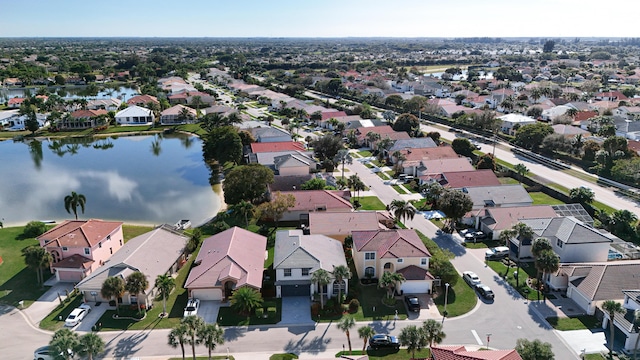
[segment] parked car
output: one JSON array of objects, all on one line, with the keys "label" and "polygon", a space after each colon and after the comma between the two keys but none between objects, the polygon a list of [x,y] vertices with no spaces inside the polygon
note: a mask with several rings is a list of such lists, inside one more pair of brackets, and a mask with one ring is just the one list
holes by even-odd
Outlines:
[{"label": "parked car", "polygon": [[472,287],[477,286],[475,285],[480,284],[480,280],[479,278],[474,272],[470,271],[464,271],[463,274],[463,279]]},{"label": "parked car", "polygon": [[[56,355],[53,348],[52,347],[47,345],[48,346],[43,346],[39,348],[34,351],[34,360],[53,360],[58,358],[62,358],[62,353],[57,356]],[[72,356],[73,358],[73,351],[69,349],[70,350],[67,350],[71,358]]]},{"label": "parked car", "polygon": [[501,246],[499,247],[491,248],[485,252],[485,259],[490,260],[496,260],[506,258],[509,254],[509,248],[505,246]]},{"label": "parked car", "polygon": [[401,347],[399,341],[397,337],[384,334],[377,334],[370,338],[369,343],[370,347],[375,350],[381,348],[392,348],[397,350]]},{"label": "parked car", "polygon": [[87,304],[81,304],[78,308],[74,309],[67,317],[65,321],[65,326],[71,327],[75,326],[85,318],[87,314],[91,311],[91,307]]},{"label": "parked car", "polygon": [[469,231],[471,232],[467,232],[464,236],[466,241],[473,241],[487,238],[487,234],[481,231]]},{"label": "parked car", "polygon": [[494,299],[494,294],[492,290],[488,286],[481,283],[477,285],[476,284],[476,289],[480,295],[484,298],[488,300],[490,300]]},{"label": "parked car", "polygon": [[418,297],[414,295],[405,295],[404,299],[406,303],[409,310],[415,312],[419,312],[420,310],[420,305]]},{"label": "parked car", "polygon": [[200,300],[195,298],[193,298],[188,300],[186,307],[184,308],[184,312],[183,316],[185,317],[193,315],[197,315],[197,310],[198,312]]}]

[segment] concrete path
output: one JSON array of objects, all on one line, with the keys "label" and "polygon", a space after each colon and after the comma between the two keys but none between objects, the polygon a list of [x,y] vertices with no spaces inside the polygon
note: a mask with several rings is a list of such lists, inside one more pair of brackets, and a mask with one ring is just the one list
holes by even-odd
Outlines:
[{"label": "concrete path", "polygon": [[33,304],[23,311],[30,321],[33,324],[37,327],[40,321],[54,310],[60,303],[60,299],[65,300],[67,292],[73,291],[73,283],[62,283],[49,280],[45,285],[51,286],[52,287],[48,290],[37,300]]}]

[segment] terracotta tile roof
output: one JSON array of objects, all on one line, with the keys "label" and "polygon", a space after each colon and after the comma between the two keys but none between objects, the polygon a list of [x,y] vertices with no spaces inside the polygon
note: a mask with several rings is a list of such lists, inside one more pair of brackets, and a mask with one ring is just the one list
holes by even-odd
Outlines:
[{"label": "terracotta tile roof", "polygon": [[333,118],[344,117],[348,115],[343,111],[328,111],[324,112],[321,112],[321,119],[322,121],[327,120],[331,118]]},{"label": "terracotta tile roof", "polygon": [[402,166],[419,166],[418,170],[420,179],[426,180],[430,179],[433,175],[437,175],[448,172],[463,172],[474,171],[475,169],[467,158],[444,158],[446,159],[424,160],[410,162],[404,161]]},{"label": "terracotta tile roof", "polygon": [[349,210],[353,208],[350,201],[342,197],[343,193],[342,191],[323,190],[300,190],[296,191],[284,191],[280,194],[291,194],[297,199],[294,207],[290,208],[289,211],[315,211],[320,204],[325,207],[326,211],[339,210]]},{"label": "terracotta tile roof", "polygon": [[237,288],[243,286],[250,286],[259,290],[262,285],[266,244],[266,237],[237,227],[233,227],[204,240],[194,264],[199,264],[192,268],[186,281],[184,287],[189,289],[218,287],[222,286],[222,281],[229,278],[235,280]]},{"label": "terracotta tile roof", "polygon": [[356,231],[352,231],[353,242],[355,247],[358,252],[367,251],[376,251],[379,258],[431,257],[431,255],[415,231],[411,229],[395,229],[391,230],[378,230]]},{"label": "terracotta tile roof", "polygon": [[399,151],[406,157],[405,161],[425,160],[448,159],[452,159],[460,157],[455,152],[450,146],[441,146],[433,148],[426,148],[403,150]]},{"label": "terracotta tile roof", "polygon": [[553,208],[548,205],[538,205],[534,206],[528,206],[508,207],[504,208],[498,207],[484,209],[485,213],[485,217],[481,222],[492,230],[503,230],[511,227],[523,219],[546,218],[558,216]]},{"label": "terracotta tile roof", "polygon": [[74,254],[51,265],[54,268],[81,269],[89,269],[94,262],[94,260],[89,259],[78,254]]},{"label": "terracotta tile roof", "polygon": [[146,104],[150,102],[154,103],[159,104],[159,102],[156,97],[149,95],[138,95],[131,98],[126,103],[130,105],[135,104]]},{"label": "terracotta tile roof", "polygon": [[7,104],[9,105],[20,104],[25,101],[25,98],[12,98],[10,99],[9,99]]},{"label": "terracotta tile roof", "polygon": [[640,289],[640,260],[623,260],[625,261],[582,263],[575,263],[561,264],[557,274],[568,276],[573,285],[579,290],[582,295],[593,301],[614,300],[619,300],[623,298],[622,290],[633,289]]},{"label": "terracotta tile roof", "polygon": [[574,117],[574,121],[577,122],[584,121],[595,117],[598,116],[598,112],[596,111],[579,111]]},{"label": "terracotta tile roof", "polygon": [[466,171],[443,172],[443,176],[446,181],[444,185],[453,188],[459,188],[471,186],[484,186],[501,185],[499,180],[492,170],[488,169],[480,169],[482,170]]},{"label": "terracotta tile roof", "polygon": [[344,213],[313,212],[309,214],[309,228],[311,234],[336,235],[350,235],[352,231],[365,230],[374,230],[386,228],[378,221],[378,215],[376,211],[354,211],[356,212]]},{"label": "terracotta tile roof", "polygon": [[402,274],[406,280],[431,280],[435,279],[429,272],[428,270],[419,267],[415,265],[410,265],[406,267],[398,270],[395,272]]},{"label": "terracotta tile roof", "polygon": [[105,115],[109,113],[107,111],[103,109],[98,109],[100,110],[77,110],[70,114],[70,116],[77,119],[84,118],[89,118],[96,117],[100,115]]},{"label": "terracotta tile roof", "polygon": [[37,238],[41,244],[45,243],[45,247],[49,244],[59,247],[63,246],[70,247],[92,247],[120,228],[123,222],[112,222],[95,219],[89,220],[68,220],[41,235]]},{"label": "terracotta tile roof", "polygon": [[628,148],[631,150],[636,151],[640,156],[640,141],[634,140],[628,140]]},{"label": "terracotta tile roof", "polygon": [[282,142],[278,142],[256,143],[251,143],[251,152],[254,153],[274,152],[287,151],[289,150],[294,151],[304,151],[305,147],[302,143],[298,142],[290,141],[284,141]]},{"label": "terracotta tile roof", "polygon": [[485,350],[469,351],[463,346],[442,346],[439,345],[431,347],[432,358],[436,360],[523,360],[515,350]]}]

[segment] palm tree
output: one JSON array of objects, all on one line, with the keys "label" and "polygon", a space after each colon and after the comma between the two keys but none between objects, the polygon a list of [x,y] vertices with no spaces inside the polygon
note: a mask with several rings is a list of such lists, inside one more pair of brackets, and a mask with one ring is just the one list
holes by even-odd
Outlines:
[{"label": "palm tree", "polygon": [[141,311],[140,306],[140,300],[138,297],[139,294],[143,293],[147,290],[149,286],[149,282],[146,277],[143,273],[139,271],[135,271],[126,277],[126,281],[125,288],[130,294],[135,294],[137,302],[138,314]]},{"label": "palm tree", "polygon": [[430,346],[441,343],[446,336],[446,335],[442,330],[442,324],[434,319],[430,319],[423,322],[422,329],[426,340],[429,345]]},{"label": "palm tree", "polygon": [[53,260],[53,259],[50,253],[46,251],[46,249],[41,247],[37,245],[33,245],[26,248],[22,250],[26,265],[31,268],[36,270],[38,284],[42,284],[44,281],[43,276],[42,269],[50,266]]},{"label": "palm tree", "polygon": [[350,315],[349,315],[342,317],[341,321],[337,324],[337,328],[345,332],[348,341],[349,351],[350,355],[352,352],[352,347],[350,339],[350,329],[354,328],[356,324],[355,321],[354,317]]},{"label": "palm tree", "polygon": [[61,357],[66,360],[73,358],[73,354],[72,351],[78,348],[79,343],[80,343],[78,334],[67,328],[63,328],[55,332],[49,344],[53,348],[55,353],[60,354]]},{"label": "palm tree", "polygon": [[369,147],[372,149],[375,147],[373,146],[375,142],[381,139],[381,135],[378,133],[371,131],[369,131],[366,135],[367,140],[369,144]]},{"label": "palm tree", "polygon": [[338,266],[334,266],[334,268],[332,274],[335,280],[336,281],[334,282],[339,284],[339,293],[338,300],[341,304],[342,302],[342,286],[343,282],[345,279],[347,280],[351,278],[351,273],[348,267],[344,265],[340,265]]},{"label": "palm tree", "polygon": [[324,307],[324,286],[330,282],[330,276],[329,272],[323,269],[319,269],[312,273],[311,277],[311,281],[317,285],[320,293],[321,309],[325,308]]},{"label": "palm tree", "polygon": [[193,360],[196,360],[195,347],[198,343],[196,337],[198,332],[203,328],[205,324],[203,319],[196,315],[191,315],[182,319],[181,322],[185,327],[186,331],[185,335],[187,344],[191,345],[192,351]]},{"label": "palm tree", "polygon": [[340,149],[334,158],[334,162],[339,163],[341,163],[342,167],[342,178],[344,178],[344,173],[345,163],[347,164],[351,164],[353,163],[353,159],[349,152],[349,150],[345,149]]},{"label": "palm tree", "polygon": [[213,359],[212,358],[212,352],[218,344],[224,344],[224,330],[216,323],[204,325],[197,333],[197,340],[199,344],[203,344],[207,347],[208,351],[209,360]]},{"label": "palm tree", "polygon": [[155,286],[158,290],[162,296],[163,300],[163,312],[161,316],[163,317],[167,315],[166,308],[166,299],[175,286],[175,280],[172,276],[164,274],[166,275],[158,275],[155,281]]},{"label": "palm tree", "polygon": [[529,171],[529,170],[523,163],[519,163],[514,166],[514,169],[519,176],[519,182],[522,183],[522,180],[524,177]]},{"label": "palm tree", "polygon": [[402,329],[398,337],[400,344],[407,347],[407,351],[412,353],[411,358],[414,359],[415,357],[415,352],[420,350],[427,345],[427,342],[423,330],[414,325],[410,325]]},{"label": "palm tree", "polygon": [[[512,226],[513,232],[519,243],[518,249],[517,260],[517,270],[519,274],[520,268],[520,256],[522,244],[523,240],[532,238],[534,234],[533,229],[527,225],[520,222]],[[516,287],[519,287],[519,275],[516,279]]]},{"label": "palm tree", "polygon": [[101,290],[101,296],[105,298],[115,298],[116,308],[117,313],[119,316],[119,308],[118,299],[124,294],[125,290],[125,281],[119,276],[110,276],[103,282]]},{"label": "palm tree", "polygon": [[609,315],[609,320],[610,333],[609,350],[609,356],[611,359],[613,350],[614,342],[614,336],[615,332],[614,319],[616,313],[624,313],[624,309],[620,303],[612,300],[606,300],[602,305],[602,310]]},{"label": "palm tree", "polygon": [[387,292],[387,298],[391,298],[396,287],[398,283],[402,283],[406,280],[402,274],[393,272],[385,271],[382,276],[379,282],[379,287],[386,288]]},{"label": "palm tree", "polygon": [[230,207],[230,211],[231,209],[235,215],[237,212],[237,214],[245,219],[246,228],[248,228],[249,224],[249,218],[254,216],[255,206],[251,203],[243,200],[238,203]]},{"label": "palm tree", "polygon": [[257,291],[249,287],[245,286],[235,290],[233,294],[230,299],[232,309],[233,308],[241,314],[249,316],[253,310],[257,308],[262,305],[263,301],[261,294]]},{"label": "palm tree", "polygon": [[77,208],[80,207],[83,214],[85,209],[86,197],[82,194],[77,193],[72,191],[70,195],[65,196],[64,200],[65,210],[69,213],[73,212],[75,216],[76,220],[78,219]]},{"label": "palm tree", "polygon": [[638,345],[640,341],[640,309],[636,309],[635,311],[634,309],[634,319],[633,323],[635,332],[637,333],[636,340],[634,346],[634,360],[637,360],[637,355]]},{"label": "palm tree", "polygon": [[172,328],[168,336],[168,343],[172,348],[176,348],[180,345],[182,352],[182,359],[185,360],[185,350],[184,345],[187,340],[187,334],[188,330],[186,324],[181,323]]},{"label": "palm tree", "polygon": [[403,200],[393,200],[389,206],[389,209],[393,212],[396,219],[401,219],[405,222],[407,218],[411,220],[413,219],[416,213],[416,209],[412,204],[407,201]]},{"label": "palm tree", "polygon": [[[559,257],[554,251],[550,249],[546,249],[541,251],[535,258],[535,266],[538,272],[543,274],[541,278],[540,277],[540,282],[542,282],[542,278],[544,278],[544,275],[548,273],[552,273],[558,270],[560,261]],[[538,283],[538,287],[542,286]],[[540,247],[547,247],[544,245]]]},{"label": "palm tree", "polygon": [[105,344],[101,337],[94,333],[87,333],[79,338],[78,352],[82,355],[88,355],[89,360],[93,360],[93,356],[98,354],[104,351]]},{"label": "palm tree", "polygon": [[358,333],[359,337],[363,339],[364,343],[362,352],[366,351],[368,340],[376,334],[375,330],[369,326],[363,326],[359,328],[358,329]]}]

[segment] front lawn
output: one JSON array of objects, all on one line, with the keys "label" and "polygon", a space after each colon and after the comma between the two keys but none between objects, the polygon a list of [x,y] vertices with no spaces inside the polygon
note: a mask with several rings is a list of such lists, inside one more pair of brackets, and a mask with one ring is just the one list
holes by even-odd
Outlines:
[{"label": "front lawn", "polygon": [[371,157],[372,155],[371,151],[365,150],[360,151],[356,152],[362,157]]},{"label": "front lawn", "polygon": [[[350,283],[350,295],[357,295],[360,305],[357,312],[349,314],[357,321],[389,320],[393,321],[397,311],[399,321],[407,318],[406,309],[403,301],[401,297],[397,297],[394,305],[390,306],[383,304],[382,300],[386,295],[386,289],[379,288],[377,284],[361,285],[355,276]],[[319,319],[314,317],[314,320],[318,320],[322,322],[338,321],[342,318],[343,314],[324,314],[320,311],[321,314]],[[328,305],[325,302],[325,311]]]},{"label": "front lawn", "polygon": [[588,315],[584,315],[580,316],[567,318],[563,317],[564,318],[552,317],[546,319],[551,324],[554,329],[561,331],[577,330],[590,329],[597,329],[601,328],[601,323],[595,316]]},{"label": "front lawn", "polygon": [[69,298],[65,299],[63,303],[58,305],[49,315],[42,319],[39,325],[40,328],[51,331],[55,331],[63,327],[66,319],[69,314],[83,302],[83,298],[78,292],[74,292],[74,294],[69,296]]},{"label": "front lawn", "polygon": [[356,198],[352,198],[355,200],[359,200],[361,206],[357,209],[360,210],[384,210],[386,209],[386,205],[382,203],[378,197],[374,196],[363,196],[365,197]]},{"label": "front lawn", "polygon": [[[362,346],[362,340],[354,342],[352,338],[352,355],[368,355],[369,359],[399,360],[404,360],[411,359],[411,353],[405,349],[396,350],[390,349],[379,349],[377,350],[369,349],[365,352],[355,349],[361,349],[358,345]],[[426,348],[415,352],[416,359],[428,359],[430,356],[430,349]],[[343,355],[350,356],[349,351],[342,351],[336,354],[337,358]]]},{"label": "front lawn", "polygon": [[399,185],[392,185],[393,189],[398,193],[401,194],[408,194],[408,193],[404,188]]},{"label": "front lawn", "polygon": [[240,315],[230,307],[226,306],[220,308],[217,320],[218,324],[222,326],[236,326],[263,325],[276,324],[281,321],[282,307],[282,303],[281,298],[271,298],[269,299],[265,299],[261,308],[257,309],[251,316]]},{"label": "front lawn", "polygon": [[546,194],[542,192],[531,192],[528,194],[532,197],[533,201],[533,205],[558,205],[565,204],[565,203]]},{"label": "front lawn", "polygon": [[526,284],[527,279],[530,277],[536,278],[536,271],[533,264],[521,263],[521,267],[518,276],[518,286],[516,286],[516,281],[514,275],[513,275],[517,268],[515,267],[510,267],[507,271],[507,266],[501,261],[487,261],[487,265],[499,275],[504,278],[506,274],[507,282],[524,297],[530,300],[537,300],[537,291],[535,291]]},{"label": "front lawn", "polygon": [[462,315],[467,313],[473,309],[476,305],[478,298],[475,291],[468,286],[460,276],[458,276],[458,280],[454,286],[450,286],[447,295],[446,293],[444,283],[441,287],[438,292],[437,296],[434,300],[434,302],[437,306],[440,313],[444,315],[445,294],[447,299],[447,305],[446,309],[448,318]]},{"label": "front lawn", "polygon": [[486,248],[501,246],[501,242],[498,240],[486,240],[482,241],[477,241],[474,243],[473,241],[467,242],[464,243],[464,246],[471,249]]}]

